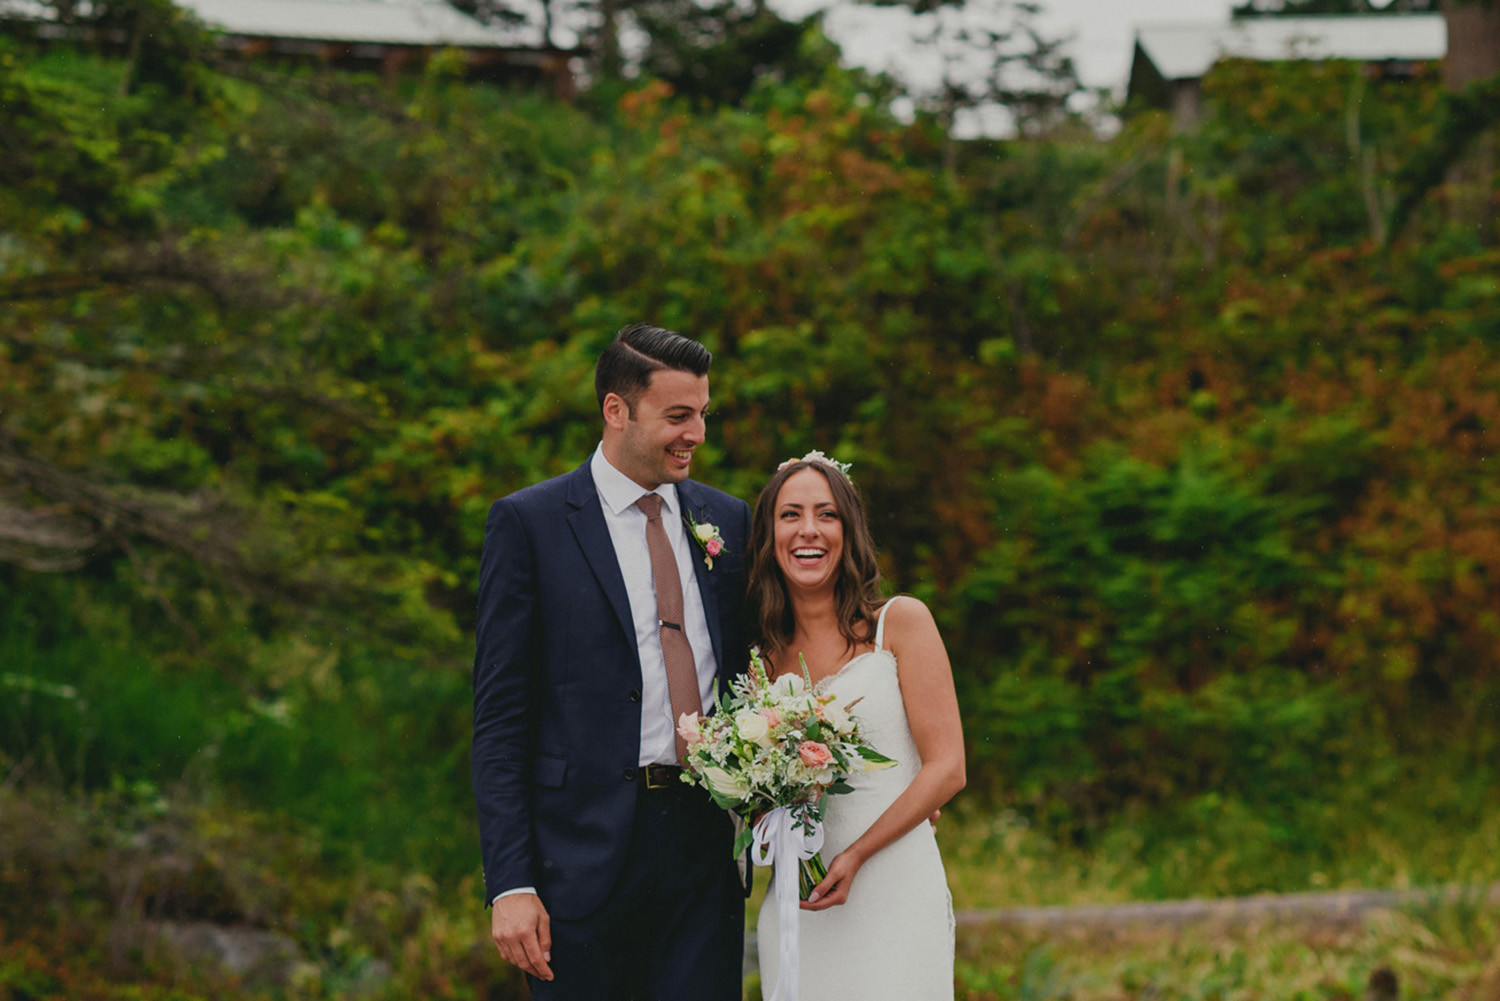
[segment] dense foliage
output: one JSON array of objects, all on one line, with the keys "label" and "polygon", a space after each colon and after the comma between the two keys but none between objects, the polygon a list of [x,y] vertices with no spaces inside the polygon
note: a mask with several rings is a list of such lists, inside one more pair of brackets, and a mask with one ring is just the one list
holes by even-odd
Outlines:
[{"label": "dense foliage", "polygon": [[[467,641],[484,514],[491,499],[582,462],[597,439],[591,361],[619,325],[642,318],[701,337],[714,352],[715,420],[696,475],[750,500],[779,460],[817,446],[849,462],[869,501],[892,587],[924,596],[938,613],[959,676],[977,809],[1007,804],[1058,838],[1088,841],[1126,817],[1151,817],[1143,858],[1237,816],[1270,842],[1331,854],[1330,791],[1353,786],[1372,816],[1417,787],[1440,822],[1462,826],[1495,806],[1500,502],[1500,271],[1493,157],[1459,160],[1395,228],[1405,168],[1444,136],[1451,100],[1433,79],[1374,80],[1349,65],[1223,65],[1207,81],[1207,120],[1190,132],[1143,113],[1108,142],[1065,132],[1019,143],[970,143],[948,162],[936,127],[893,120],[880,84],[844,72],[809,28],[792,77],[755,82],[738,104],[706,112],[647,81],[610,105],[573,106],[469,84],[448,56],[405,83],[203,64],[192,44],[154,54],[149,74],[129,60],[0,41],[0,780],[107,790],[121,782],[198,783],[315,825],[331,865],[371,858],[452,878],[475,867],[467,781]],[[1251,865],[1222,888],[1263,890],[1275,876]]]}]

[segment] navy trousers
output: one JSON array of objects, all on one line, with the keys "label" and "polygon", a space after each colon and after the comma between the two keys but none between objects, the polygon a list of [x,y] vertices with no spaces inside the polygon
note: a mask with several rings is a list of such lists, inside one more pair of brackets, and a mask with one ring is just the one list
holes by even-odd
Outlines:
[{"label": "navy trousers", "polygon": [[534,1001],[741,1001],[745,895],[732,854],[732,822],[702,789],[675,782],[667,789],[640,788],[626,866],[615,888],[599,911],[579,920],[551,920],[553,982],[528,979]]}]

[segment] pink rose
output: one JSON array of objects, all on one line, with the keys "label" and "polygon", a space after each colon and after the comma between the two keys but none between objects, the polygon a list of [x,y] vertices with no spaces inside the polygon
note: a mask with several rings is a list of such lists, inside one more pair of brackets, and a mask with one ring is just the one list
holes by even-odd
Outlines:
[{"label": "pink rose", "polygon": [[693,746],[701,742],[703,738],[699,728],[700,714],[695,712],[690,714],[686,712],[680,716],[677,729],[678,734],[689,747]]},{"label": "pink rose", "polygon": [[833,760],[832,752],[823,744],[813,741],[804,741],[799,744],[798,753],[802,763],[811,769],[820,770],[827,767]]},{"label": "pink rose", "polygon": [[780,725],[782,721],[781,715],[776,709],[766,708],[759,711],[765,721],[768,728],[774,728]]},{"label": "pink rose", "polygon": [[707,541],[705,545],[706,551],[709,556],[717,556],[722,552],[723,546],[722,542],[718,538],[714,538]]}]

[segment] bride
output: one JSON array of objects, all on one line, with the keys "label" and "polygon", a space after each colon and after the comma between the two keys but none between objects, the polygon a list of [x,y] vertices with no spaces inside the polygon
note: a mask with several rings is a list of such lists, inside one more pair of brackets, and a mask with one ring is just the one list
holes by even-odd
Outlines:
[{"label": "bride", "polygon": [[[821,1001],[923,1001],[953,998],[954,925],[951,899],[929,817],[966,784],[960,717],[948,657],[931,613],[920,600],[902,596],[882,602],[875,552],[860,498],[843,465],[815,452],[781,465],[757,500],[750,542],[749,610],[756,620],[763,655],[773,676],[800,671],[800,654],[819,693],[835,692],[844,707],[861,698],[854,710],[872,747],[897,761],[896,767],[852,776],[853,792],[829,798],[824,821],[827,876],[799,906],[800,997]],[[758,941],[764,984],[778,983],[779,929],[774,889],[759,912]]]}]

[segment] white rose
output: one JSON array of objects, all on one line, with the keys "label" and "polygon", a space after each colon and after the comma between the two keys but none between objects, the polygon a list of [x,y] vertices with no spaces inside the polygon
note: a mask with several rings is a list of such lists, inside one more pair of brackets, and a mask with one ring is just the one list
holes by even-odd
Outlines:
[{"label": "white rose", "polygon": [[846,736],[853,732],[854,726],[852,717],[835,703],[831,703],[823,707],[824,716],[828,725],[832,727],[836,733]]},{"label": "white rose", "polygon": [[718,533],[716,527],[708,523],[701,523],[695,526],[694,531],[697,537],[701,541],[706,542],[715,536]]},{"label": "white rose", "polygon": [[779,698],[787,698],[799,696],[805,690],[805,684],[800,674],[790,673],[777,678],[772,687],[773,696]]},{"label": "white rose", "polygon": [[711,789],[724,797],[737,800],[745,798],[750,791],[750,787],[743,777],[730,772],[725,769],[711,766],[703,769],[703,774]]},{"label": "white rose", "polygon": [[734,718],[735,729],[742,739],[759,744],[763,742],[767,736],[769,728],[763,716],[757,711],[748,709],[737,712]]}]

